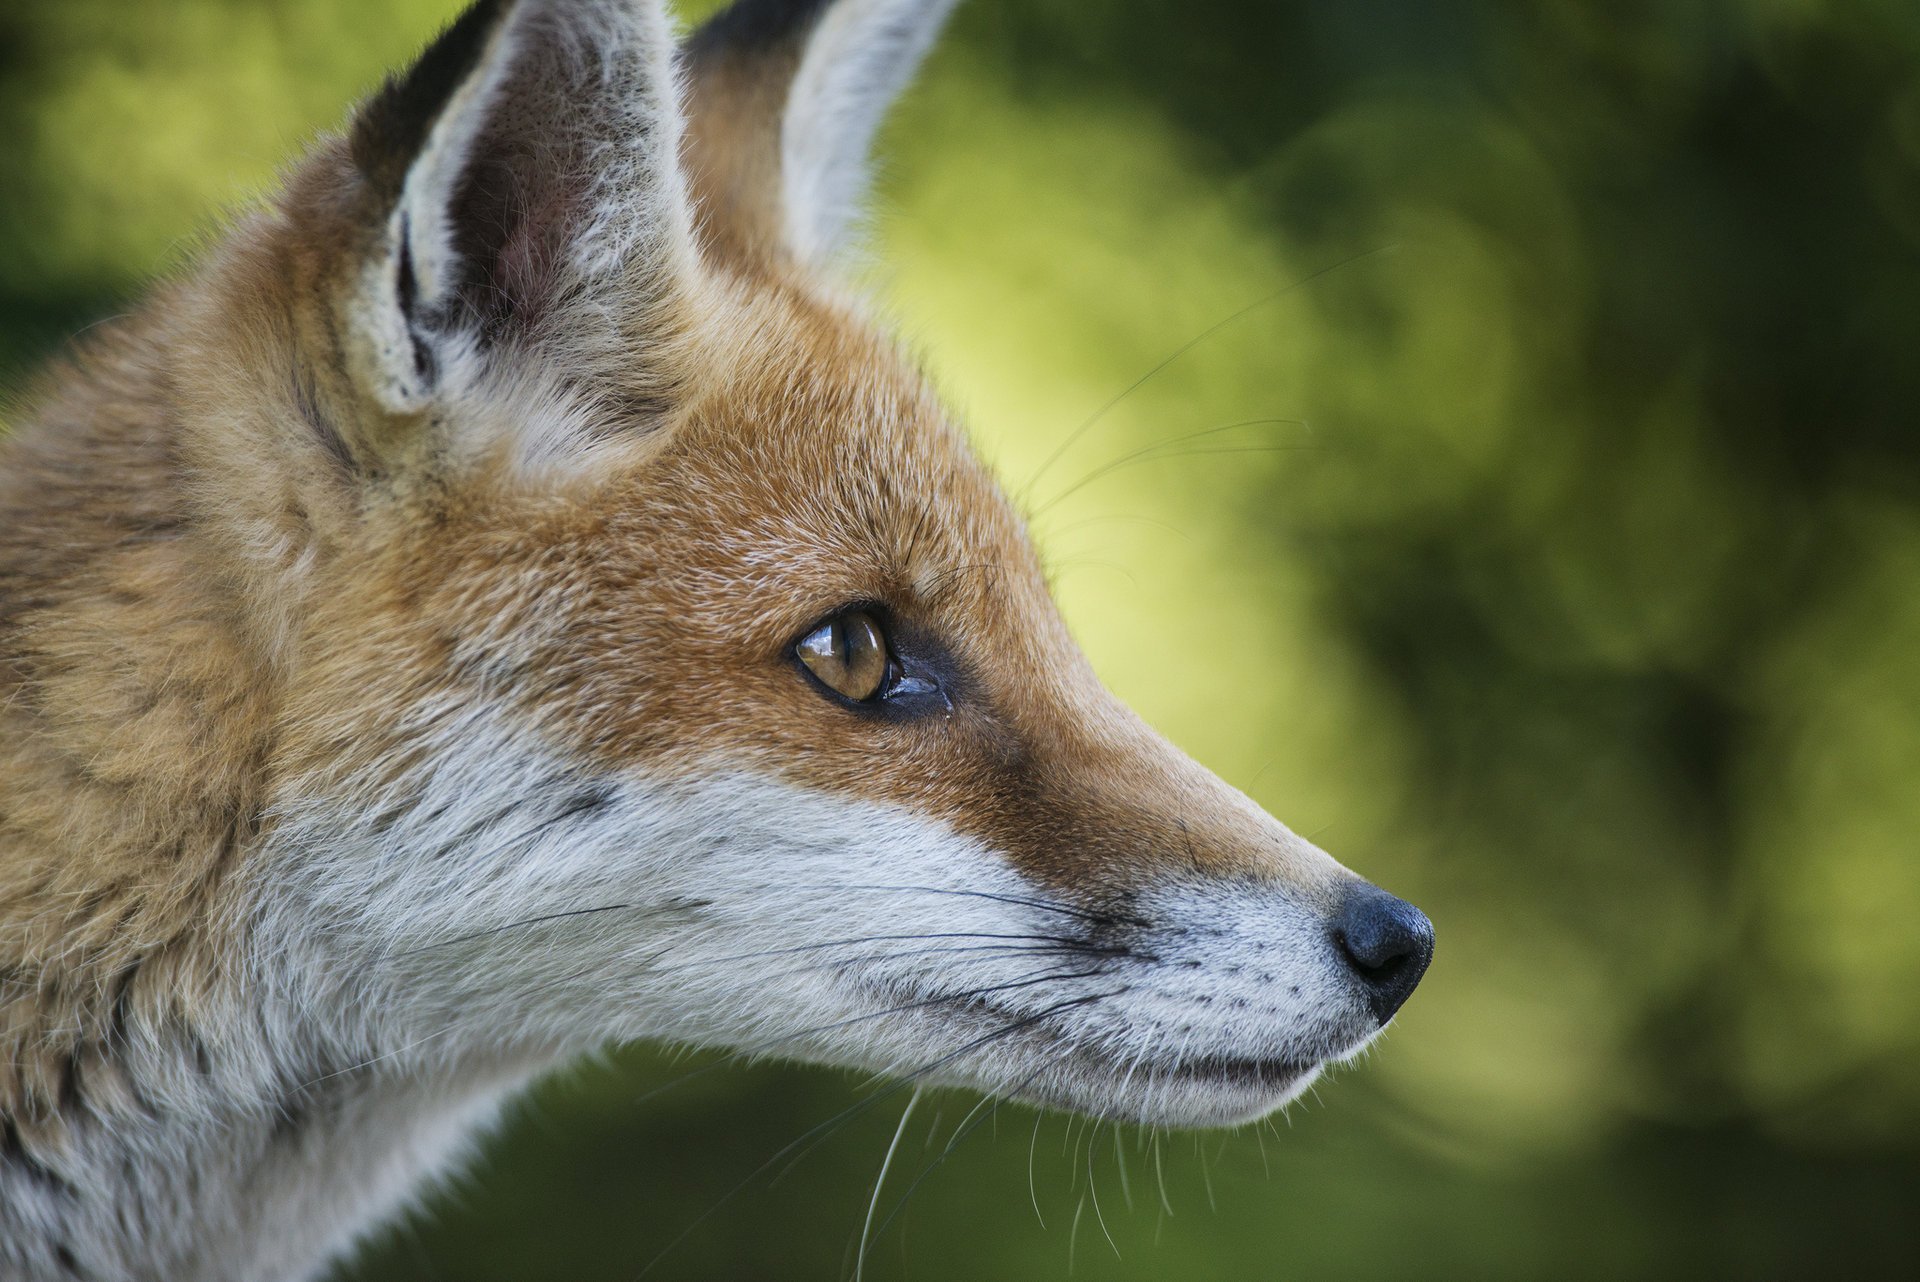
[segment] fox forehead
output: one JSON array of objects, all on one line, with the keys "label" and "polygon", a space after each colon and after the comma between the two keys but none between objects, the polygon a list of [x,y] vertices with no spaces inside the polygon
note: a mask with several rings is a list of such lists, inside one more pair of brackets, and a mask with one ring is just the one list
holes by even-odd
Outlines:
[{"label": "fox forehead", "polygon": [[555,487],[547,475],[530,484],[509,465],[472,468],[436,497],[437,520],[421,523],[412,512],[368,525],[362,553],[334,568],[342,589],[330,631],[392,628],[482,637],[503,648],[537,648],[572,671],[621,672],[646,686],[709,693],[713,680],[734,681],[733,662],[761,664],[784,653],[803,628],[850,604],[875,604],[981,662],[997,653],[1019,668],[1062,646],[1072,657],[1023,522],[911,362],[851,307],[783,290],[739,310],[694,364],[680,403],[663,423],[597,425],[610,446],[594,450]]},{"label": "fox forehead", "polygon": [[[422,564],[440,564],[454,587],[462,576],[505,575],[533,595],[569,587],[546,607],[577,606],[638,635],[668,625],[690,645],[703,636],[725,639],[727,647],[763,654],[792,642],[796,629],[846,605],[875,602],[929,627],[942,620],[983,633],[1044,632],[1057,621],[1036,553],[1018,514],[910,360],[855,311],[841,304],[790,295],[730,323],[731,333],[698,357],[679,404],[662,423],[599,425],[615,445],[588,453],[560,486],[526,484],[508,467],[473,469],[441,503],[459,518],[420,525],[402,521],[404,575],[418,583]],[[397,533],[388,527],[371,530],[376,545]]]},{"label": "fox forehead", "polygon": [[902,609],[985,595],[962,581],[962,566],[991,567],[1014,583],[1038,584],[1038,565],[1022,522],[913,364],[854,310],[833,303],[803,299],[788,304],[784,324],[768,327],[692,395],[683,419],[651,464],[632,473],[614,511],[648,521],[663,511],[709,556],[735,562],[764,583],[777,631],[798,622],[779,599],[783,588],[820,594],[812,612],[866,598]]}]

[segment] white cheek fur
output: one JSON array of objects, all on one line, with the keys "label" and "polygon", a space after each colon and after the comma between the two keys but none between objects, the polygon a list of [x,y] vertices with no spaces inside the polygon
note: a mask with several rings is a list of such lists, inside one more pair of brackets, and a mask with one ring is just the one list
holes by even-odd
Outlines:
[{"label": "white cheek fur", "polygon": [[1032,884],[986,845],[908,810],[815,792],[723,764],[672,780],[589,776],[524,733],[470,718],[401,789],[302,782],[279,811],[254,911],[257,962],[307,1011],[331,1011],[341,1053],[456,1064],[478,1049],[514,1047],[561,1056],[611,1041],[656,1038],[1012,1091],[1095,1113],[1173,1122],[1223,1120],[1277,1106],[1287,1090],[1181,1079],[1162,1070],[1206,1060],[1316,1062],[1355,1051],[1372,1031],[1312,912],[1277,886],[1240,880],[1168,881],[1137,898],[1138,925],[1096,927],[1088,911]]}]

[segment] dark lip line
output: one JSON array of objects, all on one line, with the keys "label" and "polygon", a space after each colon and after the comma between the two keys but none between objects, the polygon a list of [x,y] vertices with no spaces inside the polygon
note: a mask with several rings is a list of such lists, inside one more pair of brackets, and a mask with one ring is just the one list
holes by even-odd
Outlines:
[{"label": "dark lip line", "polygon": [[1315,1061],[1218,1057],[1204,1058],[1161,1067],[1158,1071],[1169,1077],[1244,1085],[1279,1086],[1288,1085],[1321,1066]]},{"label": "dark lip line", "polygon": [[[1136,1068],[1151,1078],[1247,1087],[1285,1088],[1322,1066],[1323,1061],[1208,1056],[1182,1061],[1142,1060]],[[1029,1013],[1014,1010],[984,997],[932,992],[883,981],[878,990],[907,1001],[903,1008],[921,1014],[950,1003],[954,1010],[1015,1023],[1029,1019]],[[1079,1058],[1106,1068],[1120,1069],[1123,1065],[1086,1042],[1070,1039],[1043,1024],[1028,1024],[1019,1028],[1018,1037],[1041,1041]]]}]

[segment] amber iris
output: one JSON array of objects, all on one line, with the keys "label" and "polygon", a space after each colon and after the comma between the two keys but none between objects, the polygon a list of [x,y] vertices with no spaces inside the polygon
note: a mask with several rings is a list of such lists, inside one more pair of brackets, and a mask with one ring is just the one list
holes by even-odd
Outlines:
[{"label": "amber iris", "polygon": [[877,620],[868,611],[853,610],[825,622],[797,643],[796,654],[809,671],[828,688],[850,700],[863,703],[881,694],[892,662],[888,642]]}]

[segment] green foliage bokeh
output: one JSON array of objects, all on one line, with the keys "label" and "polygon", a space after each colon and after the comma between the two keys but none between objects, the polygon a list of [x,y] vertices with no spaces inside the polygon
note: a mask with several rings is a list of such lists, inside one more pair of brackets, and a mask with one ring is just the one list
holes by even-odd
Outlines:
[{"label": "green foliage bokeh", "polygon": [[[1425,907],[1439,927],[1435,968],[1380,1049],[1271,1126],[1229,1136],[1145,1136],[1002,1107],[945,1153],[975,1101],[923,1101],[878,1204],[882,1216],[936,1164],[875,1243],[866,1276],[958,1279],[1842,1276],[1896,1267],[1920,1249],[1920,99],[1920,10],[1907,0],[1460,4],[972,0],[885,135],[870,284],[1030,512],[1068,617],[1106,680],[1176,741],[1354,867]],[[16,383],[73,331],[124,308],[363,92],[452,15],[453,0],[19,0],[0,15],[0,375]],[[545,1087],[432,1214],[381,1238],[349,1278],[635,1278],[808,1279],[845,1273],[902,1100],[885,1099],[788,1165],[769,1158],[872,1087],[815,1071],[638,1050]]]}]

